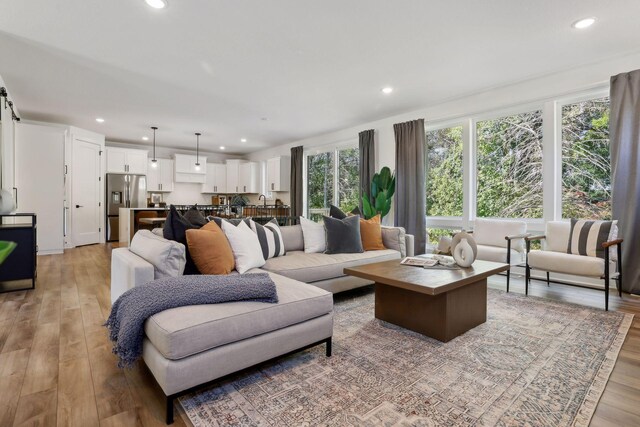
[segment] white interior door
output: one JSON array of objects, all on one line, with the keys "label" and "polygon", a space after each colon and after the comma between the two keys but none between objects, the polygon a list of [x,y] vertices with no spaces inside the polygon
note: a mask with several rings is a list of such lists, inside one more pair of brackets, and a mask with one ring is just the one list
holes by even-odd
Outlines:
[{"label": "white interior door", "polygon": [[78,246],[99,243],[100,239],[100,205],[101,201],[100,194],[100,144],[74,139],[72,148],[73,152],[71,168],[72,176],[72,202],[70,208],[72,212],[72,229],[73,245]]},{"label": "white interior door", "polygon": [[15,183],[18,212],[29,212],[37,214],[37,237],[38,251],[40,255],[55,253],[62,253],[64,248],[64,146],[65,138],[64,129],[52,126],[17,123],[15,129]]}]

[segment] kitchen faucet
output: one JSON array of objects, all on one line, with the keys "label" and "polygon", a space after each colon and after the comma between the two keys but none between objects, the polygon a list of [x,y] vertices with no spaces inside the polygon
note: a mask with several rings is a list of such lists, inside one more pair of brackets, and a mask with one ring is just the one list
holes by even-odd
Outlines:
[{"label": "kitchen faucet", "polygon": [[267,203],[266,196],[263,194],[261,194],[258,199],[258,200],[263,199],[264,203],[264,207],[266,208]]}]

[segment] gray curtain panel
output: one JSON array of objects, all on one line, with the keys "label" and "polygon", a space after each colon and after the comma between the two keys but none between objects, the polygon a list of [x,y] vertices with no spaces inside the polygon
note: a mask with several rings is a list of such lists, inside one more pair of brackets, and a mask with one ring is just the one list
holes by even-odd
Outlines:
[{"label": "gray curtain panel", "polygon": [[369,196],[370,192],[371,179],[375,173],[375,155],[374,138],[375,132],[372,128],[371,130],[366,130],[359,133],[359,144],[360,166],[359,172],[360,186],[359,208],[362,212],[362,196],[365,195]]},{"label": "gray curtain panel", "polygon": [[425,253],[426,237],[426,200],[425,167],[425,137],[424,118],[408,122],[394,124],[396,147],[396,162],[395,166],[396,182],[396,190],[394,200],[394,222],[396,226],[404,227],[407,232],[415,236],[415,255]]},{"label": "gray curtain panel", "polygon": [[617,75],[611,78],[610,92],[610,137],[612,176],[612,198],[613,218],[618,220],[619,236],[624,238],[622,256],[622,287],[624,291],[640,295],[640,247],[639,243],[640,237],[640,69],[630,72]]},{"label": "gray curtain panel", "polygon": [[303,215],[303,146],[299,146],[291,148],[290,195],[291,217],[297,217]]}]

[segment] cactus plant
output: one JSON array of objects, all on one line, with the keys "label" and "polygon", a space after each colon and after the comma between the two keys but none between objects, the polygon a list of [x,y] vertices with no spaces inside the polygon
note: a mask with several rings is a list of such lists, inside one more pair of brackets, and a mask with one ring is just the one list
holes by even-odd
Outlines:
[{"label": "cactus plant", "polygon": [[388,167],[383,167],[379,173],[374,174],[371,183],[371,189],[369,197],[365,194],[362,196],[363,216],[368,219],[380,214],[382,219],[389,213],[393,196],[395,191],[395,176]]}]

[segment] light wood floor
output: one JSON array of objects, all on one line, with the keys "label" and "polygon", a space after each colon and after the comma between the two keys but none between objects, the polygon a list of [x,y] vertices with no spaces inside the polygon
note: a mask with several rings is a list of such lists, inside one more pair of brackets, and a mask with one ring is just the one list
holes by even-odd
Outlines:
[{"label": "light wood floor", "polygon": [[[63,426],[159,426],[164,425],[164,396],[144,365],[128,370],[119,370],[102,324],[110,311],[110,245],[95,245],[66,251],[64,255],[39,256],[37,290],[0,294],[0,426],[22,425]],[[640,316],[636,316],[593,420],[592,426],[640,426]],[[530,294],[598,307],[603,307],[603,292],[559,285],[548,286],[541,282],[535,282]],[[624,295],[622,300],[612,294],[610,308],[640,315],[640,298]],[[514,292],[523,291],[522,279],[511,281]],[[490,286],[503,289],[502,278],[497,278]],[[177,415],[175,425],[181,427],[184,423]]]}]

